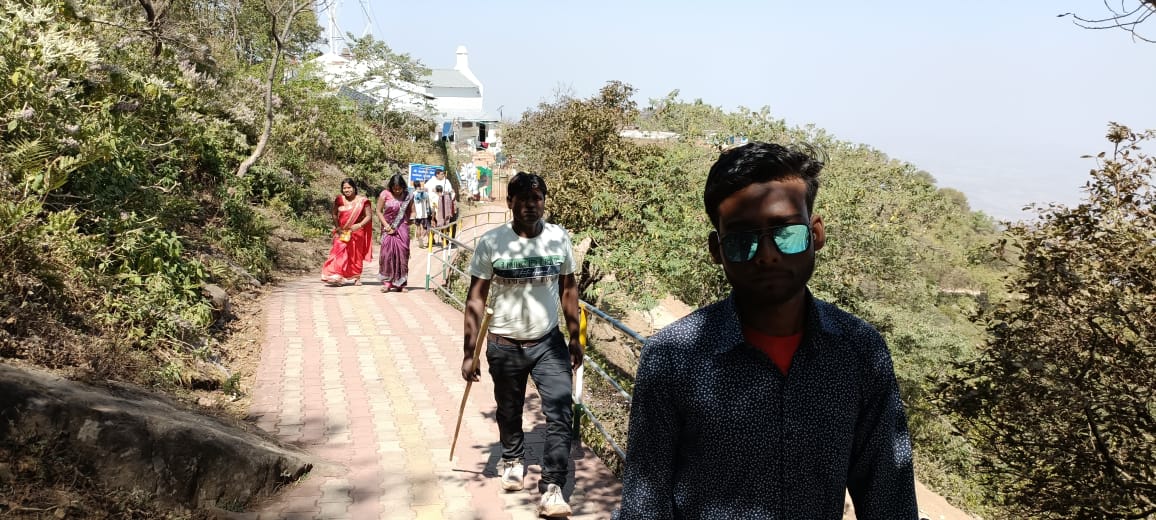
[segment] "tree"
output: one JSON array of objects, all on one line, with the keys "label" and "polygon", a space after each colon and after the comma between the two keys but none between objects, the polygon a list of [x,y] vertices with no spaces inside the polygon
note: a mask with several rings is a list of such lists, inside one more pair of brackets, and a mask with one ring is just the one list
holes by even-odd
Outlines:
[{"label": "tree", "polygon": [[1156,39],[1142,35],[1138,31],[1139,26],[1156,13],[1156,0],[1134,0],[1130,2],[1122,0],[1118,7],[1110,2],[1103,1],[1109,13],[1105,16],[1094,18],[1087,18],[1071,13],[1063,13],[1058,17],[1071,17],[1078,26],[1088,29],[1122,29],[1132,34],[1135,39],[1151,43],[1156,43]]},{"label": "tree", "polygon": [[1018,249],[1023,269],[1011,279],[1011,286],[1022,298],[997,305],[986,323],[990,337],[980,356],[944,387],[944,394],[966,426],[964,431],[983,451],[982,469],[994,489],[1000,489],[1011,510],[1032,518],[1150,518],[1156,514],[1156,191],[1151,181],[1156,159],[1141,152],[1140,143],[1156,138],[1156,132],[1137,133],[1112,123],[1107,138],[1115,145],[1111,155],[1101,153],[1085,189],[1086,201],[1073,208],[1052,204],[1042,209],[1037,222],[1013,224],[1007,234]]},{"label": "tree", "polygon": [[513,151],[523,165],[544,172],[564,172],[582,170],[597,174],[606,172],[615,160],[622,158],[629,144],[618,134],[623,127],[633,122],[637,115],[637,106],[631,99],[635,91],[632,86],[618,81],[610,81],[600,90],[599,94],[588,99],[579,99],[561,92],[552,103],[540,103],[537,108],[524,114],[521,122],[508,130],[508,140],[512,141]]},{"label": "tree", "polygon": [[604,207],[591,200],[591,196],[600,193],[615,192],[618,181],[631,182],[623,176],[608,175],[610,171],[636,153],[637,149],[619,135],[621,129],[638,115],[632,99],[634,87],[612,80],[600,90],[599,94],[588,99],[560,97],[551,103],[541,103],[536,110],[525,112],[521,122],[507,130],[505,138],[511,153],[524,169],[542,174],[550,187],[551,197],[556,203],[551,210],[554,219],[571,229],[602,229],[622,219],[621,210],[632,210],[641,202],[634,193],[618,193],[627,197],[623,203],[616,199]]},{"label": "tree", "polygon": [[274,112],[273,93],[280,62],[287,50],[291,48],[292,42],[290,38],[295,28],[294,20],[304,13],[313,13],[318,5],[317,0],[264,0],[263,5],[268,16],[268,29],[274,44],[267,66],[263,87],[263,125],[256,145],[249,156],[239,164],[236,175],[243,178],[265,152],[270,138],[274,120]]},{"label": "tree", "polygon": [[[504,140],[511,155],[516,157],[522,169],[542,174],[550,189],[550,219],[568,229],[587,232],[593,241],[592,254],[586,257],[593,267],[618,247],[630,246],[643,229],[640,208],[644,205],[656,179],[640,177],[629,166],[642,150],[619,135],[623,127],[633,122],[638,113],[632,98],[634,87],[617,81],[609,81],[598,94],[588,99],[579,99],[561,92],[553,102],[540,104],[536,109],[524,112],[521,122],[505,131]],[[581,274],[579,282],[583,290],[602,276],[589,269]],[[617,270],[618,279],[629,278],[625,270]]]},{"label": "tree", "polygon": [[396,53],[385,42],[377,40],[370,34],[359,38],[348,32],[347,37],[351,43],[348,50],[356,69],[361,73],[345,80],[344,86],[367,89],[369,94],[379,94],[383,112],[390,112],[394,101],[392,93],[394,89],[406,90],[419,98],[425,94],[419,90],[427,84],[426,78],[430,73],[430,69],[407,53]]}]

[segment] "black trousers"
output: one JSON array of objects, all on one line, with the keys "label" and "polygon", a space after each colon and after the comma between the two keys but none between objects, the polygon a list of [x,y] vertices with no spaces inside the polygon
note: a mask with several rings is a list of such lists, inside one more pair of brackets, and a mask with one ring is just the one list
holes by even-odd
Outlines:
[{"label": "black trousers", "polygon": [[493,381],[497,408],[496,413],[504,459],[523,458],[525,449],[522,421],[527,381],[527,376],[532,377],[539,393],[547,423],[542,468],[542,478],[539,482],[539,489],[544,492],[549,483],[564,487],[567,476],[572,434],[571,430],[573,409],[571,392],[572,378],[568,347],[560,330],[554,330],[546,339],[532,346],[523,348],[492,341],[488,342],[486,356]]}]

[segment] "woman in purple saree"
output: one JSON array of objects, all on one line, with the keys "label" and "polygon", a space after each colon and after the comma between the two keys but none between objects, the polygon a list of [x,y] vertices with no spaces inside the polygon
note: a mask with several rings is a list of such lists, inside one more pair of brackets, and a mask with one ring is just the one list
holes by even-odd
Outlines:
[{"label": "woman in purple saree", "polygon": [[381,241],[379,260],[379,278],[382,283],[382,292],[401,291],[407,286],[408,278],[410,251],[410,242],[408,221],[411,217],[413,209],[413,195],[408,188],[405,178],[400,174],[395,174],[389,179],[386,189],[381,192],[376,209],[377,216],[382,224]]}]

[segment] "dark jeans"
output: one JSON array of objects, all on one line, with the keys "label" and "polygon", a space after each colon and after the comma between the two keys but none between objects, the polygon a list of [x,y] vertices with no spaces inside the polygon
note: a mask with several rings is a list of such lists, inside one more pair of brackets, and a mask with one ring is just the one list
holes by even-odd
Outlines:
[{"label": "dark jeans", "polygon": [[496,417],[499,429],[504,459],[519,459],[524,457],[524,433],[522,429],[522,418],[528,376],[532,377],[541,398],[542,408],[547,420],[541,479],[538,488],[544,492],[548,484],[565,485],[571,446],[572,404],[571,388],[572,380],[568,347],[560,330],[554,330],[546,339],[535,345],[523,348],[489,341],[486,354],[489,370],[494,382],[495,399],[497,404]]}]

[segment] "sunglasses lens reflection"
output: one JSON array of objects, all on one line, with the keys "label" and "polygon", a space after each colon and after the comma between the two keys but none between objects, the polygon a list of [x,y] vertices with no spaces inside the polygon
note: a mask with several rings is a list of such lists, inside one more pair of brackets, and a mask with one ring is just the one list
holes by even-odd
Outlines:
[{"label": "sunglasses lens reflection", "polygon": [[722,241],[722,247],[724,255],[728,261],[735,262],[746,262],[753,258],[757,252],[759,235],[752,232],[738,232],[726,235]]},{"label": "sunglasses lens reflection", "polygon": [[774,235],[774,240],[777,247],[783,254],[790,255],[801,253],[807,249],[810,235],[810,231],[807,225],[799,225],[787,226],[777,229]]},{"label": "sunglasses lens reflection", "polygon": [[767,235],[771,236],[779,252],[785,255],[792,255],[804,252],[809,247],[810,227],[804,224],[795,224],[758,231],[747,231],[730,233],[721,238],[721,246],[723,255],[729,262],[746,262],[752,260],[757,254],[760,238]]}]

